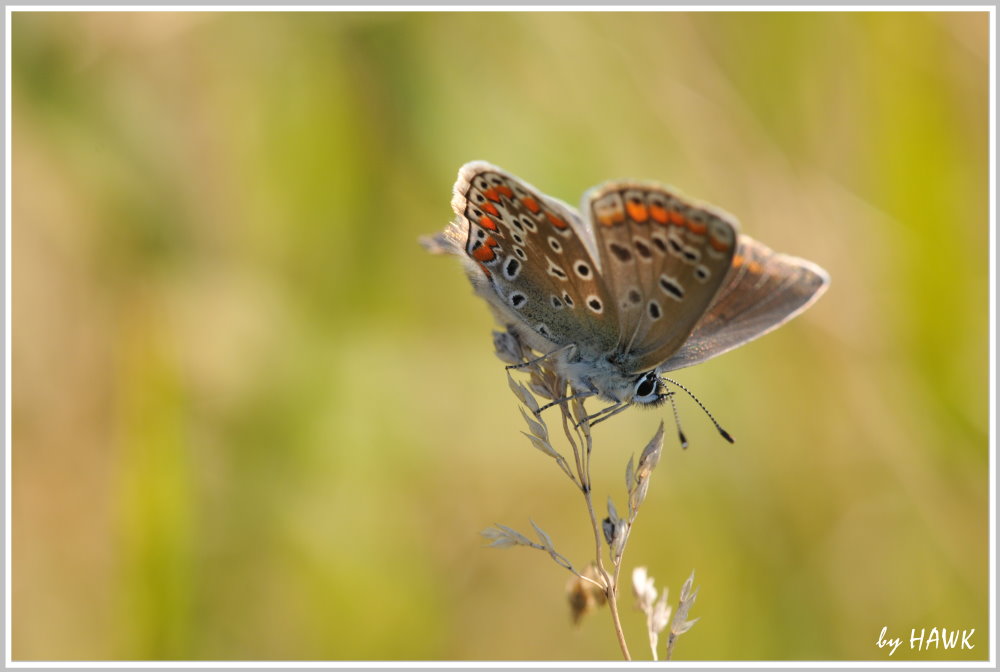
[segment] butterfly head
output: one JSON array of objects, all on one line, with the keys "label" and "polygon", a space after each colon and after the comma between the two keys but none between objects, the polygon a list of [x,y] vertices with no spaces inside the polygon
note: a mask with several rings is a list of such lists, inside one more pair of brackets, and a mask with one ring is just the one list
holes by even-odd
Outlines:
[{"label": "butterfly head", "polygon": [[566,375],[575,390],[589,390],[598,397],[611,402],[630,405],[634,404],[647,407],[657,407],[666,400],[665,388],[657,368],[637,374],[628,373],[605,359],[594,361],[571,362],[561,361],[559,368]]}]

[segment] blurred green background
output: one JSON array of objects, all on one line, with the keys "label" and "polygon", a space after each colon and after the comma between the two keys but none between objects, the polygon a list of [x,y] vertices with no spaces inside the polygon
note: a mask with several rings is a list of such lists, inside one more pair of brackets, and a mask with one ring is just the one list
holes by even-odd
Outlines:
[{"label": "blurred green background", "polygon": [[[619,659],[606,610],[573,629],[563,593],[568,575],[536,550],[486,550],[478,531],[498,521],[528,532],[535,519],[574,563],[586,565],[593,544],[581,499],[558,469],[521,436],[522,421],[490,342],[491,318],[453,259],[430,257],[415,240],[446,225],[454,173],[466,160],[488,159],[572,204],[590,185],[619,176],[660,180],[736,214],[749,235],[828,268],[833,287],[804,317],[751,345],[678,375],[737,438],[728,446],[689,400],[680,402],[689,450],[668,441],[626,556],[626,569],[642,563],[674,599],[692,567],[701,590],[692,614],[702,619],[676,645],[677,660],[890,659],[875,644],[882,626],[907,639],[911,628],[975,629],[973,651],[897,652],[891,659],[985,659],[988,652],[988,19],[980,13],[17,13],[12,18],[12,464],[12,654],[15,659]],[[596,428],[595,497],[624,503],[623,468],[670,412],[630,411]],[[623,622],[635,656],[648,657],[642,619],[625,596]]]}]

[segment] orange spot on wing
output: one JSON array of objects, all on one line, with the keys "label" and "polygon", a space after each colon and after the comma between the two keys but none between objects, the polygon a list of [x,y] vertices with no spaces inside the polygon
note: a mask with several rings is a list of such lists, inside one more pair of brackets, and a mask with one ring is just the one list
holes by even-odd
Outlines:
[{"label": "orange spot on wing", "polygon": [[496,254],[488,245],[482,245],[474,250],[472,256],[481,263],[496,260]]},{"label": "orange spot on wing", "polygon": [[682,214],[676,211],[671,211],[669,214],[669,218],[671,223],[678,226],[686,226],[686,220]]},{"label": "orange spot on wing", "polygon": [[513,194],[512,190],[508,187],[503,185],[495,186],[495,190],[505,197],[509,198],[513,198]]},{"label": "orange spot on wing", "polygon": [[490,271],[484,264],[480,262],[479,266],[486,275],[488,277],[492,277],[492,275]]},{"label": "orange spot on wing", "polygon": [[486,215],[483,215],[479,222],[482,227],[492,231],[497,231],[498,229],[497,225]]},{"label": "orange spot on wing", "polygon": [[524,197],[521,201],[526,208],[532,213],[536,213],[540,210],[540,206],[538,204],[536,200],[530,197]]},{"label": "orange spot on wing", "polygon": [[499,213],[496,207],[491,203],[481,203],[481,208],[487,212],[495,216],[499,216]]},{"label": "orange spot on wing", "polygon": [[646,221],[649,217],[649,211],[646,205],[641,203],[637,203],[630,201],[626,201],[626,209],[629,216],[635,221],[641,223]]},{"label": "orange spot on wing", "polygon": [[480,262],[492,261],[496,256],[492,249],[489,248],[484,245],[477,248],[473,252],[472,256]]},{"label": "orange spot on wing", "polygon": [[564,229],[568,227],[568,224],[562,219],[552,213],[546,212],[546,216],[552,225],[558,229]]},{"label": "orange spot on wing", "polygon": [[489,188],[482,193],[488,199],[495,202],[499,202],[500,199],[495,188]]},{"label": "orange spot on wing", "polygon": [[472,252],[472,256],[481,263],[493,261],[497,258],[497,254],[492,248],[498,246],[498,241],[491,235],[486,237],[481,246],[477,248]]},{"label": "orange spot on wing", "polygon": [[703,235],[707,230],[707,224],[697,222],[689,219],[687,222],[687,226],[689,230],[694,234],[699,235]]},{"label": "orange spot on wing", "polygon": [[[735,254],[732,261],[732,266],[737,267],[741,266],[744,260],[743,255]],[[716,240],[711,238],[710,243],[715,247],[716,245]]]},{"label": "orange spot on wing", "polygon": [[[716,238],[710,236],[708,242],[716,251],[724,252],[730,248],[730,244],[723,240]],[[735,255],[733,265],[737,265],[737,258],[741,263],[743,258],[739,255]]]},{"label": "orange spot on wing", "polygon": [[603,215],[598,217],[598,221],[602,226],[610,227],[624,219],[620,216],[616,215]]},{"label": "orange spot on wing", "polygon": [[667,211],[663,207],[655,205],[650,205],[649,210],[651,217],[656,221],[660,223],[668,223],[668,215]]}]

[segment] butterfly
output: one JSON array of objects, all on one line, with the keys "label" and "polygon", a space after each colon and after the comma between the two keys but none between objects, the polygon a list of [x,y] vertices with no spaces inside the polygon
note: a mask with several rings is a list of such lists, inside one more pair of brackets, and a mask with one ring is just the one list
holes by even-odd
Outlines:
[{"label": "butterfly", "polygon": [[457,216],[443,232],[424,243],[431,251],[459,256],[476,293],[487,301],[498,322],[556,366],[577,396],[596,396],[614,404],[611,408],[660,404],[665,397],[662,374],[705,361],[744,344],[780,326],[809,307],[830,284],[827,272],[812,262],[779,253],[739,232],[735,217],[680,195],[676,190],[655,183],[626,180],[610,181],[589,190],[583,195],[580,212],[488,162],[474,161],[460,167],[451,204]]}]

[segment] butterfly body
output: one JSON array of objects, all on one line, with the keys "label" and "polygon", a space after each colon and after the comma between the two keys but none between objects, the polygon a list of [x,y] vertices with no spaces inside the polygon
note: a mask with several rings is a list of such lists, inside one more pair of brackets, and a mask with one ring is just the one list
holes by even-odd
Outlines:
[{"label": "butterfly body", "polygon": [[576,393],[592,394],[617,404],[656,404],[663,400],[660,374],[709,359],[775,328],[812,304],[829,282],[826,272],[811,262],[778,254],[740,233],[734,217],[686,198],[669,188],[649,182],[612,181],[586,192],[579,212],[491,164],[476,160],[461,167],[451,203],[457,218],[429,244],[432,250],[454,254],[462,260],[476,293],[488,302],[498,322],[517,334],[523,343],[551,358]]}]

